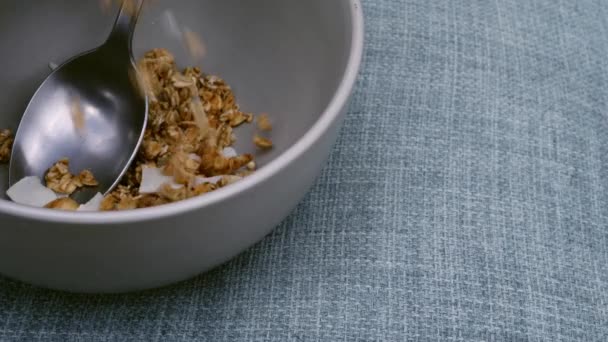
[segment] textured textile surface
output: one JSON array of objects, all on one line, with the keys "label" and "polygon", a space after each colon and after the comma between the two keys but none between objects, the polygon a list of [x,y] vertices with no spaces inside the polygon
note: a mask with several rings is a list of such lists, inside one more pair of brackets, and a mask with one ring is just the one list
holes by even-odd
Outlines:
[{"label": "textured textile surface", "polygon": [[0,340],[5,341],[520,341],[608,341],[608,2],[601,0],[364,0],[367,39],[364,65],[353,102],[334,153],[314,189],[288,219],[264,241],[222,268],[181,284],[144,293],[116,296],[84,296],[45,291],[6,279],[0,280]]}]

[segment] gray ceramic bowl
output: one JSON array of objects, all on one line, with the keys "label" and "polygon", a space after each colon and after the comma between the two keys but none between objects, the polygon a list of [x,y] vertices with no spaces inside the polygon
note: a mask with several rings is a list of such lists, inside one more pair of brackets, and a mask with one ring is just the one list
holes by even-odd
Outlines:
[{"label": "gray ceramic bowl", "polygon": [[[163,12],[170,7],[180,23],[203,35],[209,53],[202,66],[204,71],[222,76],[235,90],[242,108],[254,112],[268,112],[276,123],[272,137],[277,147],[272,153],[257,156],[262,167],[253,175],[236,184],[199,198],[155,208],[116,213],[66,213],[21,206],[0,198],[0,274],[44,287],[80,292],[122,292],[161,286],[192,277],[230,259],[261,239],[286,217],[311,186],[322,167],[336,138],[358,71],[362,55],[363,25],[360,0],[263,0],[253,1],[231,0],[156,0],[156,5],[145,10],[135,35],[134,46],[136,56],[153,47],[164,47],[176,52],[178,63],[184,66],[189,62],[178,43],[163,29]],[[103,42],[112,25],[113,14],[100,15],[98,1],[54,0],[32,2],[13,0],[0,2],[0,44],[3,48],[3,66],[0,72],[0,127],[16,128],[29,97],[48,73],[48,62],[60,62],[77,53],[94,47]],[[237,145],[238,152],[251,152],[250,131],[243,129],[236,134],[242,138]],[[7,168],[0,166],[0,194],[6,193]]]}]

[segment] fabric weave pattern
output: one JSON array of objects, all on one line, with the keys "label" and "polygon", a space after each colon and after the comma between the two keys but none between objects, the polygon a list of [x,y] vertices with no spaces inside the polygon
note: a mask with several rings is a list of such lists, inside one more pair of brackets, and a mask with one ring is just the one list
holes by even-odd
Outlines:
[{"label": "fabric weave pattern", "polygon": [[116,296],[81,296],[41,290],[6,279],[0,280],[0,341],[608,341],[608,2],[597,0],[364,0],[367,38],[363,70],[339,142],[316,186],[287,220],[262,242],[225,266],[187,282],[149,292]]}]

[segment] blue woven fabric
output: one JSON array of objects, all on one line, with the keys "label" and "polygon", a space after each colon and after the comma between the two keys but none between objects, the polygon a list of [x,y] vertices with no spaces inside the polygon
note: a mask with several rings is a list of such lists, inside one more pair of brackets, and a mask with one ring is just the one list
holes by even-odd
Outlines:
[{"label": "blue woven fabric", "polygon": [[46,291],[8,280],[0,280],[0,340],[31,341],[561,341],[608,341],[608,2],[601,0],[368,0],[364,2],[367,27],[365,61],[351,109],[330,162],[308,197],[271,236],[227,265],[208,274],[168,288],[137,294],[114,296],[82,296]]}]

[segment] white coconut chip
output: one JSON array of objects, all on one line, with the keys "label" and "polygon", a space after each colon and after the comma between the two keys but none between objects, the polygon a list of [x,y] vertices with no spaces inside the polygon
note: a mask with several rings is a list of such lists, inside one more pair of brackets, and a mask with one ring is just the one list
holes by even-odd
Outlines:
[{"label": "white coconut chip", "polygon": [[181,40],[182,34],[182,32],[180,28],[177,20],[174,14],[171,10],[165,10],[163,14],[162,23],[166,31],[167,31],[171,34],[176,38]]},{"label": "white coconut chip", "polygon": [[165,184],[170,184],[174,189],[178,189],[184,186],[174,182],[173,176],[167,176],[163,174],[161,169],[153,167],[142,166],[142,178],[139,190],[139,194],[150,194],[157,193],[161,188]]},{"label": "white coconut chip", "polygon": [[238,155],[237,151],[234,148],[230,147],[225,147],[222,152],[222,155],[226,158],[230,158],[237,157]]},{"label": "white coconut chip", "polygon": [[[174,181],[173,177],[164,175],[161,169],[153,167],[142,166],[142,178],[139,190],[139,194],[151,194],[159,192],[161,188],[164,184],[170,184],[175,189],[183,188],[183,185],[179,184]],[[239,179],[242,177],[232,176],[217,176],[209,177],[197,176],[194,180],[193,185],[195,186],[207,183],[213,184],[217,184],[225,177],[234,177],[229,179],[234,181],[237,177]]]},{"label": "white coconut chip", "polygon": [[221,179],[222,181],[223,176],[206,177],[202,177],[198,176],[200,177],[196,177],[194,183],[196,186],[199,185],[207,183],[213,184],[217,184]]},{"label": "white coconut chip", "polygon": [[85,212],[89,212],[100,211],[100,207],[103,200],[104,200],[104,196],[100,193],[97,193],[95,196],[86,203],[82,205],[81,204],[77,210],[78,211]]},{"label": "white coconut chip", "polygon": [[197,162],[201,162],[202,159],[201,158],[199,155],[192,153],[193,154],[189,154],[189,158]]},{"label": "white coconut chip", "polygon": [[16,203],[36,207],[43,207],[47,204],[57,199],[59,197],[53,191],[44,186],[38,177],[33,176],[31,177],[25,177],[8,189],[6,193],[9,198]]}]

